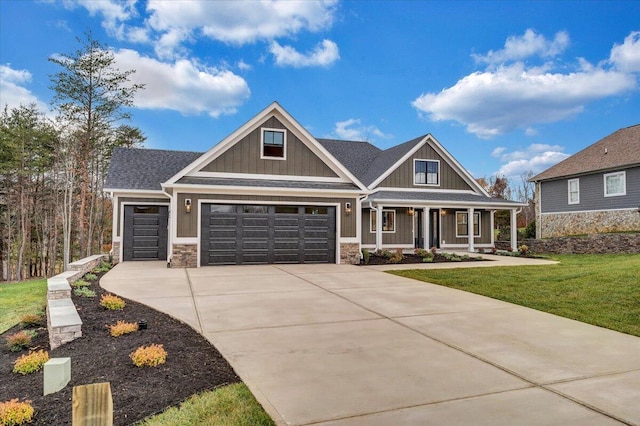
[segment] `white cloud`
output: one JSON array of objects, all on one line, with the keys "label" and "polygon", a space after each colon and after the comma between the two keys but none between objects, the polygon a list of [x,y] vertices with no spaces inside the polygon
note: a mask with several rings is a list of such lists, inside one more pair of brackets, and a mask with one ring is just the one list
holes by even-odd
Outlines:
[{"label": "white cloud", "polygon": [[296,68],[314,66],[329,66],[339,59],[339,49],[335,42],[326,39],[315,47],[313,51],[303,54],[299,52],[294,48],[290,46],[282,46],[275,41],[271,42],[270,51],[275,57],[276,64],[280,66],[292,66]]},{"label": "white cloud", "polygon": [[560,54],[567,48],[570,42],[568,33],[562,31],[555,34],[554,40],[547,40],[542,34],[537,34],[531,29],[527,29],[522,36],[511,36],[507,38],[503,49],[496,51],[491,50],[485,55],[481,55],[473,54],[472,57],[478,62],[484,62],[490,64],[497,64],[509,61],[520,60],[533,56],[538,56],[542,58],[549,58]]},{"label": "white cloud", "polygon": [[620,71],[632,73],[633,72],[640,72],[640,31],[635,31],[625,38],[624,43],[621,45],[615,44],[611,51],[610,60]]},{"label": "white cloud", "polygon": [[524,36],[508,39],[503,50],[476,57],[489,64],[486,70],[474,72],[458,80],[456,84],[437,93],[423,93],[411,103],[419,112],[424,113],[433,121],[453,120],[465,125],[468,132],[483,138],[489,138],[516,130],[521,129],[528,135],[536,134],[535,124],[561,121],[581,113],[587,103],[608,97],[622,95],[637,88],[637,76],[630,72],[640,68],[640,33],[631,33],[625,40],[624,44],[614,46],[609,61],[617,66],[605,69],[604,64],[595,66],[579,57],[573,71],[563,71],[569,67],[562,63],[562,71],[554,71],[557,66],[550,62],[529,66],[522,61],[510,62],[515,59],[524,59],[529,56],[549,57],[561,53],[568,43],[568,35],[559,32],[552,41],[527,30]]},{"label": "white cloud", "polygon": [[228,70],[206,67],[192,60],[183,59],[172,62],[162,62],[150,57],[140,56],[136,51],[125,49],[114,52],[119,67],[123,69],[135,69],[136,73],[129,78],[134,82],[146,84],[146,88],[137,93],[134,106],[145,109],[164,109],[175,110],[185,114],[195,114],[206,113],[214,118],[222,114],[234,113],[237,107],[243,103],[250,95],[249,87],[244,79]]},{"label": "white cloud", "polygon": [[64,0],[65,7],[72,8],[77,4],[85,8],[91,16],[102,15],[103,19],[102,25],[109,34],[120,39],[124,39],[126,27],[124,23],[133,17],[137,15],[135,5],[137,0],[124,0],[120,1],[110,0],[78,0],[74,1],[68,0]]},{"label": "white cloud", "polygon": [[21,105],[27,106],[31,104],[36,104],[37,109],[42,112],[48,114],[49,110],[48,106],[34,95],[25,85],[31,81],[32,77],[31,73],[27,70],[20,70],[11,68],[10,64],[0,65],[0,110],[7,106],[11,109],[19,107]]},{"label": "white cloud", "polygon": [[239,60],[236,64],[237,68],[242,71],[248,71],[252,69],[252,66],[244,61],[245,60]]},{"label": "white cloud", "polygon": [[334,133],[340,139],[356,141],[371,141],[373,136],[380,138],[388,138],[392,136],[385,134],[376,127],[372,125],[370,126],[362,125],[360,119],[348,119],[348,120],[337,122],[335,126]]},{"label": "white cloud", "polygon": [[569,155],[563,152],[564,148],[558,145],[540,144],[532,144],[523,150],[517,150],[508,153],[504,147],[499,147],[493,150],[492,156],[498,157],[503,164],[498,171],[494,172],[498,175],[505,176],[511,181],[517,180],[524,173],[530,171],[536,174],[544,170],[569,157]]}]

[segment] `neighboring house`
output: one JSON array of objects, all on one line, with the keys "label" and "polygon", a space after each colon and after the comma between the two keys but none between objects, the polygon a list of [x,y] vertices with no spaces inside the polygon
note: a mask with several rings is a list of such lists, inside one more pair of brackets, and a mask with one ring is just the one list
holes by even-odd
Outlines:
[{"label": "neighboring house", "polygon": [[369,143],[316,139],[275,101],[233,133],[205,153],[119,148],[114,151],[105,188],[113,196],[113,256],[115,261],[155,259],[168,260],[171,267],[191,267],[220,264],[329,262],[334,263],[359,263],[361,249],[412,249],[416,247],[469,250],[494,247],[494,211],[509,208],[513,224],[519,203],[491,198],[463,167],[430,134],[382,151]]},{"label": "neighboring house", "polygon": [[640,125],[635,125],[617,131],[532,178],[536,185],[536,199],[537,237],[542,238],[582,234],[590,234],[640,230]]}]

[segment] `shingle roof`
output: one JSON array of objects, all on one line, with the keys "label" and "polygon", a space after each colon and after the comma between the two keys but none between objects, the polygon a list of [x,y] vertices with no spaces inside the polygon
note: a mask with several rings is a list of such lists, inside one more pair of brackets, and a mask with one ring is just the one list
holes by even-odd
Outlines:
[{"label": "shingle roof", "polygon": [[369,195],[366,200],[374,201],[395,200],[411,200],[428,202],[429,201],[461,203],[474,203],[490,205],[524,205],[515,201],[500,199],[469,193],[463,193],[437,192],[433,191],[429,192],[423,191],[380,191]]},{"label": "shingle roof", "polygon": [[620,129],[561,162],[533,177],[530,181],[539,181],[605,170],[615,169],[632,165],[640,164],[640,124]]},{"label": "shingle roof", "polygon": [[364,184],[368,186],[373,182],[420,142],[424,139],[426,135],[424,135],[404,143],[384,150],[378,148],[367,142],[342,141],[322,139],[317,139],[327,150]]},{"label": "shingle roof", "polygon": [[113,153],[106,179],[105,189],[161,190],[161,184],[169,179],[185,167],[200,157],[203,153],[193,152],[132,148],[116,148]]}]

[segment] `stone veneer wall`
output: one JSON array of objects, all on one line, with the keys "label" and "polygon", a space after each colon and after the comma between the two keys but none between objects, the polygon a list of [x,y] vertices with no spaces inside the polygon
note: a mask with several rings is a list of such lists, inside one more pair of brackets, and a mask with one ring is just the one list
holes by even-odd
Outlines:
[{"label": "stone veneer wall", "polygon": [[539,223],[536,225],[540,227],[539,237],[544,238],[585,234],[602,234],[615,232],[640,231],[640,213],[635,209],[628,210],[619,210],[586,212],[566,213],[550,213],[541,215]]},{"label": "stone veneer wall", "polygon": [[[578,236],[558,237],[546,239],[525,239],[518,242],[518,245],[526,244],[532,253],[577,254],[594,254],[617,253],[636,254],[640,253],[640,233],[620,233],[618,234],[596,234],[584,236]],[[496,242],[496,248],[501,249],[509,249],[509,242]]]},{"label": "stone veneer wall", "polygon": [[191,244],[173,244],[172,249],[172,254],[170,262],[170,268],[197,268],[197,245]]},{"label": "stone veneer wall", "polygon": [[120,259],[119,260],[120,252],[120,242],[112,242],[112,246],[111,255],[113,264],[115,264],[119,263]]},{"label": "stone veneer wall", "polygon": [[340,264],[359,264],[361,256],[360,255],[360,245],[357,243],[340,243]]}]

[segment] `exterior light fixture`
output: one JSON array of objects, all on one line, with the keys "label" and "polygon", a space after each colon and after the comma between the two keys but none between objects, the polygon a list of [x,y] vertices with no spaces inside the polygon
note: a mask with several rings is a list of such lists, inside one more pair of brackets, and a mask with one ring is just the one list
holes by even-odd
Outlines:
[{"label": "exterior light fixture", "polygon": [[413,216],[415,211],[414,208],[415,207],[408,207],[407,212],[407,213],[409,216]]},{"label": "exterior light fixture", "polygon": [[190,213],[191,211],[191,200],[190,198],[186,198],[185,201],[185,211],[186,213]]},{"label": "exterior light fixture", "polygon": [[351,203],[350,202],[346,202],[345,205],[345,213],[349,215],[352,211]]}]

